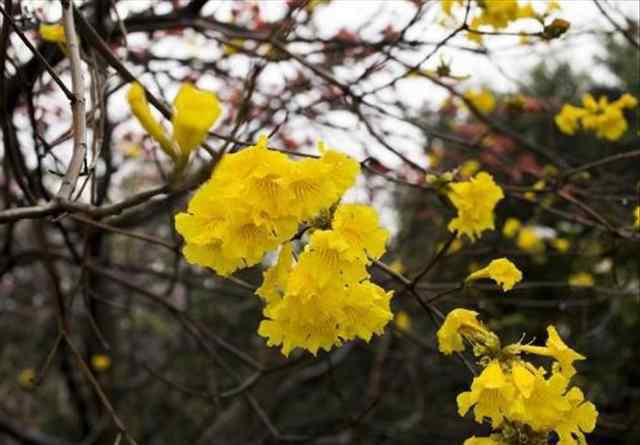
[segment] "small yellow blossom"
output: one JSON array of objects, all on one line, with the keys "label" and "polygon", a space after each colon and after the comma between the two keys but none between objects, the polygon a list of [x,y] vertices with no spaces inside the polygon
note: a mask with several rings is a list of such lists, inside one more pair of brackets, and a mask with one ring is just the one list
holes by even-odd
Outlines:
[{"label": "small yellow blossom", "polygon": [[262,285],[254,292],[268,303],[272,303],[280,300],[285,295],[290,271],[293,266],[293,247],[291,243],[285,243],[279,254],[276,264],[263,273],[264,278]]},{"label": "small yellow blossom", "polygon": [[524,251],[533,254],[538,254],[544,252],[545,248],[544,244],[541,238],[539,237],[534,228],[528,227],[523,227],[519,232],[516,242],[517,246]]},{"label": "small yellow blossom", "polygon": [[634,217],[635,219],[634,226],[636,229],[640,229],[640,206],[637,206],[634,211]]},{"label": "small yellow blossom", "polygon": [[571,245],[570,241],[565,238],[556,238],[550,241],[551,246],[559,252],[561,253],[565,253],[570,249]]},{"label": "small yellow blossom", "polygon": [[174,105],[175,109],[172,117],[173,133],[173,137],[177,143],[181,151],[180,156],[183,159],[188,159],[190,153],[202,143],[206,139],[208,131],[218,119],[222,111],[218,98],[214,93],[197,89],[191,83],[184,83],[180,88],[175,98]]},{"label": "small yellow blossom", "polygon": [[110,357],[104,354],[94,354],[91,358],[91,365],[94,370],[98,372],[103,372],[107,370],[111,367],[111,361]]},{"label": "small yellow blossom", "polygon": [[494,429],[500,426],[503,422],[505,413],[508,412],[516,393],[516,389],[513,383],[503,371],[498,361],[493,361],[484,369],[480,375],[473,380],[470,391],[459,394],[457,398],[458,410],[460,416],[464,416],[473,406],[476,422],[481,423],[484,418],[489,418]]},{"label": "small yellow blossom", "polygon": [[450,355],[454,352],[460,352],[464,351],[463,335],[469,338],[481,338],[490,336],[491,332],[484,327],[481,322],[477,320],[478,313],[474,311],[458,308],[449,312],[442,325],[437,332],[438,343],[440,352],[446,355]]},{"label": "small yellow blossom", "polygon": [[570,276],[568,281],[571,286],[582,287],[590,287],[594,286],[595,282],[593,277],[590,273],[584,272],[578,272]]},{"label": "small yellow blossom", "polygon": [[35,383],[36,374],[34,368],[26,368],[21,370],[18,376],[18,382],[20,386],[26,389],[29,389],[33,387]]},{"label": "small yellow blossom", "polygon": [[165,153],[172,157],[175,156],[172,143],[166,134],[165,130],[151,112],[149,105],[147,101],[144,88],[138,82],[134,82],[130,88],[127,95],[127,99],[132,111],[144,129],[158,142]]},{"label": "small yellow blossom", "polygon": [[483,89],[481,90],[469,90],[464,93],[464,98],[469,102],[479,111],[486,114],[491,112],[495,109],[496,103],[495,99],[492,93],[489,90]]},{"label": "small yellow blossom", "polygon": [[565,104],[562,108],[559,114],[555,116],[555,123],[562,132],[569,135],[574,135],[579,127],[579,120],[586,115],[587,111],[581,108],[569,104]]},{"label": "small yellow blossom", "polygon": [[576,373],[576,371],[572,363],[578,360],[585,360],[586,357],[576,352],[566,345],[558,333],[554,326],[548,326],[547,328],[548,338],[545,346],[549,349],[549,354],[557,360],[560,365],[562,375],[569,379]]},{"label": "small yellow blossom", "polygon": [[399,311],[394,318],[394,323],[397,328],[402,331],[410,331],[412,324],[411,319],[408,314],[404,311]]},{"label": "small yellow blossom", "polygon": [[522,224],[518,219],[514,218],[508,218],[505,222],[503,229],[503,235],[507,238],[514,238],[520,229]]},{"label": "small yellow blossom", "polygon": [[494,209],[496,205],[504,196],[502,189],[495,183],[491,175],[485,172],[480,172],[474,177],[467,181],[452,183],[448,195],[451,201],[458,211],[458,215],[447,225],[450,231],[456,231],[459,237],[464,234],[473,240],[481,235],[483,231],[494,229]]},{"label": "small yellow blossom", "polygon": [[338,207],[335,213],[332,225],[333,230],[339,234],[354,250],[367,253],[365,254],[373,259],[379,259],[385,251],[385,244],[389,236],[389,234],[387,230],[379,226],[378,216],[376,211],[372,208],[366,205],[354,204],[343,204]]},{"label": "small yellow blossom", "polygon": [[138,82],[134,82],[129,90],[127,98],[132,111],[143,127],[160,145],[163,151],[175,162],[178,169],[183,168],[187,163],[190,153],[205,140],[208,131],[221,114],[221,107],[215,94],[198,89],[188,83],[182,85],[174,101],[174,112],[172,117],[173,133],[171,139],[161,124],[152,114],[146,98],[144,88]]},{"label": "small yellow blossom", "polygon": [[581,390],[576,387],[572,387],[565,396],[570,405],[570,411],[560,418],[558,423],[554,428],[559,438],[558,445],[581,445],[587,443],[584,433],[590,433],[595,429],[598,412],[594,404],[584,400],[584,396]]},{"label": "small yellow blossom", "polygon": [[40,24],[39,29],[39,33],[43,40],[47,41],[61,44],[66,42],[64,28],[62,25],[56,24]]},{"label": "small yellow blossom", "polygon": [[468,276],[465,281],[471,281],[484,278],[490,278],[500,285],[505,292],[511,290],[515,284],[522,280],[522,273],[512,262],[505,258],[501,258],[490,262],[488,266],[473,273]]}]

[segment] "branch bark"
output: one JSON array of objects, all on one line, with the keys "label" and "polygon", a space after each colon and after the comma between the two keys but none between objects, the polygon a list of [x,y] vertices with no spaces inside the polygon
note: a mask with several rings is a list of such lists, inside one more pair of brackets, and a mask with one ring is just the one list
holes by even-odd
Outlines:
[{"label": "branch bark", "polygon": [[86,138],[85,90],[81,62],[79,40],[76,31],[73,10],[73,4],[71,0],[61,0],[63,11],[63,23],[70,64],[72,83],[72,91],[75,99],[72,103],[73,125],[73,151],[71,159],[57,196],[63,199],[70,199],[80,174],[85,157],[87,145]]}]

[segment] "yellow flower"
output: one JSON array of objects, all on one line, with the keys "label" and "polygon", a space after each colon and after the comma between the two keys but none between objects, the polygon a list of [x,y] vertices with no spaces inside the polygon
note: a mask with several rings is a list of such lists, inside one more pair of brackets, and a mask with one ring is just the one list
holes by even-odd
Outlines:
[{"label": "yellow flower", "polygon": [[109,356],[102,354],[94,354],[91,358],[91,365],[94,370],[98,372],[102,372],[108,370],[111,366],[111,360]]},{"label": "yellow flower", "polygon": [[438,343],[440,352],[446,355],[450,355],[454,352],[462,352],[465,348],[463,341],[463,335],[469,338],[480,338],[490,336],[491,332],[487,330],[477,318],[478,312],[458,308],[449,312],[442,325],[437,332]]},{"label": "yellow flower", "polygon": [[263,273],[263,284],[257,289],[255,293],[264,299],[268,303],[273,303],[280,300],[286,293],[289,274],[293,266],[293,254],[292,249],[293,247],[291,243],[287,243],[282,246],[276,264]]},{"label": "yellow flower", "polygon": [[451,201],[458,211],[458,216],[451,221],[448,226],[450,231],[457,231],[459,237],[464,234],[468,236],[472,241],[486,230],[494,229],[494,209],[496,205],[504,196],[502,189],[494,182],[492,176],[485,172],[481,172],[468,181],[452,183],[448,195]]},{"label": "yellow flower", "polygon": [[483,89],[481,90],[469,90],[464,93],[464,98],[468,101],[479,111],[486,114],[491,112],[495,109],[496,103],[495,99],[492,93],[489,90]]},{"label": "yellow flower", "polygon": [[355,179],[360,172],[360,165],[348,156],[344,154],[329,148],[323,141],[318,141],[318,149],[322,155],[320,161],[330,167],[331,171],[331,180],[335,185],[340,195],[354,184]]},{"label": "yellow flower", "polygon": [[172,117],[173,131],[173,136],[181,150],[181,158],[188,159],[189,156],[193,149],[197,148],[206,138],[209,130],[218,119],[222,110],[217,96],[213,93],[197,89],[191,83],[184,83],[180,88],[174,102],[175,109]]},{"label": "yellow flower", "polygon": [[35,382],[36,374],[34,368],[26,368],[22,369],[18,375],[18,382],[23,388],[28,389],[33,388]]},{"label": "yellow flower", "polygon": [[156,119],[151,112],[149,105],[146,99],[144,88],[137,82],[133,82],[128,92],[127,99],[132,111],[144,129],[158,142],[165,153],[174,159],[175,154],[173,149],[173,145],[161,124]]},{"label": "yellow flower", "polygon": [[634,217],[635,219],[634,226],[636,229],[640,229],[640,206],[637,206],[634,211]]},{"label": "yellow flower", "polygon": [[570,276],[568,281],[571,286],[582,287],[590,287],[594,286],[594,280],[593,276],[589,273],[585,272],[578,272]]},{"label": "yellow flower", "polygon": [[598,413],[594,404],[584,400],[584,396],[581,390],[576,387],[572,387],[567,393],[565,397],[570,404],[570,408],[569,412],[562,416],[554,429],[558,435],[559,439],[558,445],[579,445],[586,444],[584,433],[590,433],[595,429]]},{"label": "yellow flower", "polygon": [[389,234],[387,230],[379,226],[378,216],[375,210],[367,205],[353,204],[341,204],[336,211],[332,223],[332,228],[340,236],[356,251],[361,252],[365,252],[368,257],[375,259],[379,259],[385,251],[385,244],[388,238]]},{"label": "yellow flower", "polygon": [[39,33],[43,40],[56,43],[66,43],[64,28],[62,25],[56,24],[40,24],[39,29]]},{"label": "yellow flower", "polygon": [[516,243],[519,248],[527,252],[534,254],[538,254],[544,252],[545,248],[544,244],[541,238],[539,237],[534,229],[530,227],[523,227],[520,231],[518,235]]},{"label": "yellow flower", "polygon": [[400,311],[395,315],[394,322],[398,330],[405,331],[410,331],[412,324],[411,319],[408,314],[404,311]]},{"label": "yellow flower", "polygon": [[175,162],[178,169],[184,167],[192,150],[201,144],[206,138],[208,131],[221,114],[221,107],[215,94],[197,89],[188,83],[182,85],[174,101],[175,110],[172,117],[173,135],[170,139],[162,126],[152,114],[146,98],[144,88],[137,82],[133,82],[129,90],[127,98],[132,111],[143,127],[160,145],[163,150]]},{"label": "yellow flower", "polygon": [[587,111],[581,108],[569,104],[565,104],[562,108],[559,114],[556,115],[554,120],[559,129],[564,133],[570,135],[574,135],[578,128],[580,119],[584,117],[587,113]]},{"label": "yellow flower", "polygon": [[[189,262],[211,268],[223,276],[229,275],[239,268],[252,266],[260,262],[265,253],[275,249],[294,235],[300,223],[311,219],[323,211],[327,211],[354,182],[359,169],[358,163],[344,155],[327,149],[320,159],[308,159],[297,162],[292,161],[284,154],[269,149],[266,136],[261,136],[256,145],[247,147],[235,153],[224,156],[215,169],[210,180],[195,193],[186,212],[175,215],[176,229],[186,241],[183,253]],[[377,227],[377,217],[373,210],[361,210],[359,217],[345,223],[341,249],[349,251],[349,242],[354,243],[365,232],[357,232],[367,226],[366,239],[359,240],[366,245],[351,249],[352,254],[364,258],[366,248],[374,258],[380,255],[386,239],[386,231]],[[353,224],[358,225],[358,230],[354,229]],[[366,214],[369,219],[361,219]],[[332,243],[338,243],[337,238]]]},{"label": "yellow flower", "polygon": [[568,380],[577,373],[573,365],[574,361],[587,359],[566,345],[558,333],[554,326],[548,326],[547,329],[548,338],[545,346],[521,345],[514,345],[516,350],[538,355],[551,357],[556,360],[560,370],[561,375]]},{"label": "yellow flower", "polygon": [[503,371],[498,361],[492,361],[472,383],[470,391],[459,394],[457,398],[459,416],[464,416],[474,406],[475,419],[479,424],[486,418],[490,418],[492,427],[496,430],[502,423],[506,413],[508,413],[511,406],[516,395],[516,389],[513,383]]},{"label": "yellow flower", "polygon": [[552,240],[551,239],[550,243],[557,251],[561,253],[565,253],[570,249],[571,245],[570,241],[564,238],[556,238]]},{"label": "yellow flower", "polygon": [[550,354],[560,365],[561,374],[568,379],[572,377],[576,372],[572,362],[579,360],[585,360],[586,357],[574,351],[564,343],[554,326],[548,326],[547,328],[548,338],[546,344]]},{"label": "yellow flower", "polygon": [[508,218],[505,222],[503,229],[503,235],[507,238],[512,238],[516,236],[521,227],[521,223],[518,219],[514,218]]},{"label": "yellow flower", "polygon": [[500,285],[505,292],[511,290],[515,284],[522,280],[522,273],[512,262],[505,258],[501,258],[490,262],[488,266],[469,275],[465,281],[471,281],[483,278],[490,278]]},{"label": "yellow flower", "polygon": [[597,102],[591,94],[587,94],[582,97],[583,108],[573,106],[568,104],[564,105],[561,111],[555,118],[556,123],[562,132],[573,135],[580,125],[586,130],[594,131],[598,138],[602,138],[613,141],[620,139],[627,129],[628,125],[623,113],[623,109],[636,107],[638,103],[637,99],[628,94],[625,94],[611,104],[605,96],[601,96]]}]

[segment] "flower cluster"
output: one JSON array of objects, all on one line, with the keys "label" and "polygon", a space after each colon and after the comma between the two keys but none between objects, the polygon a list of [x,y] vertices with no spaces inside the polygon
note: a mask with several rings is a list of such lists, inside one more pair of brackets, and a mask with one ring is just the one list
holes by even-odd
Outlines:
[{"label": "flower cluster", "polygon": [[171,137],[166,133],[163,127],[152,114],[146,98],[145,91],[141,84],[134,82],[129,90],[127,97],[131,110],[146,131],[159,143],[161,148],[174,162],[178,171],[185,167],[192,151],[196,148],[206,139],[208,131],[218,119],[222,110],[217,96],[213,93],[198,89],[189,83],[183,84],[175,98],[172,120],[173,133]]},{"label": "flower cluster", "polygon": [[258,333],[267,338],[269,346],[282,345],[282,353],[287,356],[294,347],[304,348],[315,354],[319,348],[330,350],[332,346],[358,337],[368,342],[374,333],[380,334],[387,323],[393,318],[389,305],[392,295],[370,281],[366,268],[372,259],[377,259],[384,253],[387,231],[379,227],[376,212],[367,205],[344,204],[337,207],[329,230],[314,230],[297,263],[293,261],[290,243],[282,248],[277,264],[265,272],[264,283],[257,292],[266,302],[264,314],[267,319],[261,322]]},{"label": "flower cluster", "polygon": [[[558,445],[586,445],[585,434],[594,430],[598,413],[593,403],[585,400],[583,392],[576,386],[570,387],[570,381],[576,372],[573,362],[586,359],[565,344],[552,325],[547,328],[548,339],[543,347],[518,343],[502,347],[499,337],[477,319],[478,313],[463,309],[455,309],[449,313],[437,334],[440,351],[445,354],[465,351],[465,340],[473,346],[473,351],[483,369],[481,373],[473,379],[470,390],[457,395],[458,413],[463,416],[472,409],[478,424],[488,420],[493,430],[490,437],[480,438],[474,436],[465,441],[465,445],[508,445],[518,439],[520,443],[547,444],[552,433],[558,436]],[[523,358],[524,353],[553,359],[550,372],[542,367],[537,367]]]},{"label": "flower cluster", "polygon": [[[224,156],[209,180],[195,194],[189,204],[187,212],[176,215],[176,229],[185,238],[184,255],[189,262],[211,268],[224,277],[238,269],[258,264],[266,253],[282,246],[276,264],[265,272],[263,284],[256,292],[265,302],[264,314],[266,318],[259,327],[259,334],[268,338],[268,345],[282,345],[282,351],[286,356],[293,348],[302,347],[315,354],[320,347],[328,351],[332,346],[357,337],[369,341],[374,332],[379,334],[392,317],[389,307],[391,295],[368,280],[367,264],[383,255],[388,234],[379,225],[376,211],[365,205],[347,204],[337,205],[344,192],[352,186],[359,171],[358,163],[320,143],[321,157],[292,161],[285,154],[268,149],[267,137],[261,136],[257,144]],[[299,225],[307,222],[310,233],[309,241],[296,262],[293,257],[293,245],[289,240],[300,238]]]},{"label": "flower cluster", "polygon": [[630,94],[624,94],[617,100],[610,103],[605,96],[601,96],[597,102],[589,93],[582,98],[583,107],[574,106],[566,103],[555,117],[555,123],[562,132],[569,135],[574,135],[579,128],[589,131],[594,132],[598,138],[603,138],[612,141],[620,139],[629,126],[622,110],[635,108],[638,104],[638,100]]},{"label": "flower cluster", "polygon": [[449,199],[457,209],[458,215],[447,225],[450,231],[457,232],[458,236],[466,235],[473,241],[476,237],[480,237],[483,231],[494,229],[494,209],[497,204],[504,196],[502,189],[495,183],[492,176],[485,172],[481,172],[467,181],[451,183],[448,195]]},{"label": "flower cluster", "polygon": [[[538,14],[529,3],[523,4],[516,0],[481,0],[477,1],[480,13],[471,18],[470,28],[477,31],[487,26],[492,31],[499,31],[507,28],[512,23],[520,19],[527,18],[536,18],[540,19],[544,17],[555,10],[559,9],[558,3],[554,0],[548,5],[544,14]],[[454,5],[461,7],[466,5],[466,0],[442,0],[442,8],[445,14],[449,16],[453,16],[453,9]],[[478,33],[468,33],[468,38],[478,43],[482,43],[482,35]]]}]

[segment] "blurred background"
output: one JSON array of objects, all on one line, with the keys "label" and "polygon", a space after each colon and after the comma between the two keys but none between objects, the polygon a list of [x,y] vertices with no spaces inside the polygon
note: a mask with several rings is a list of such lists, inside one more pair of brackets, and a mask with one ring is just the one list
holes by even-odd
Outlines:
[{"label": "blurred background", "polygon": [[[415,277],[450,237],[446,227],[455,212],[425,181],[425,173],[466,179],[482,169],[491,173],[507,194],[496,210],[496,229],[475,243],[457,239],[417,286],[426,299],[454,287],[471,272],[506,255],[525,273],[523,282],[506,295],[484,282],[440,298],[436,304],[443,314],[456,307],[472,308],[508,344],[525,337],[543,343],[547,326],[554,323],[569,346],[586,356],[574,380],[601,413],[589,444],[635,445],[640,439],[640,244],[631,213],[640,203],[639,109],[625,111],[628,129],[618,141],[601,140],[591,133],[562,134],[553,121],[563,104],[580,105],[584,93],[615,100],[626,92],[640,99],[640,3],[631,0],[529,1],[540,19],[519,18],[500,30],[485,29],[479,42],[461,24],[478,14],[482,1],[460,2],[449,15],[438,0],[271,0],[255,1],[179,0],[86,0],[73,3],[97,38],[79,28],[88,98],[89,149],[74,199],[104,213],[67,210],[16,218],[12,210],[51,203],[71,156],[71,107],[41,58],[70,86],[68,48],[41,38],[40,24],[61,22],[62,6],[56,1],[4,0],[1,43],[0,115],[2,124],[0,195],[0,444],[60,445],[125,443],[128,435],[140,444],[243,444],[256,443],[381,444],[455,444],[489,429],[457,414],[456,395],[468,388],[471,376],[459,360],[439,354],[434,335],[439,326],[394,276],[372,267],[373,280],[396,294],[392,302],[396,320],[368,344],[357,340],[315,357],[299,350],[286,358],[255,332],[262,317],[262,302],[252,293],[261,282],[263,266],[246,269],[227,279],[183,261],[172,215],[184,209],[191,192],[208,177],[219,153],[245,147],[262,132],[272,135],[269,144],[292,154],[315,153],[318,138],[361,161],[363,173],[344,200],[376,206],[392,236],[383,263],[404,276]],[[184,80],[215,92],[223,103],[223,118],[194,157],[182,183],[166,188],[171,163],[132,116],[125,98],[132,75],[169,107]],[[467,91],[483,91],[494,103],[478,114],[463,100]],[[570,22],[570,29],[556,39],[542,35],[555,18]],[[67,331],[73,343],[62,341],[61,328]]]}]

